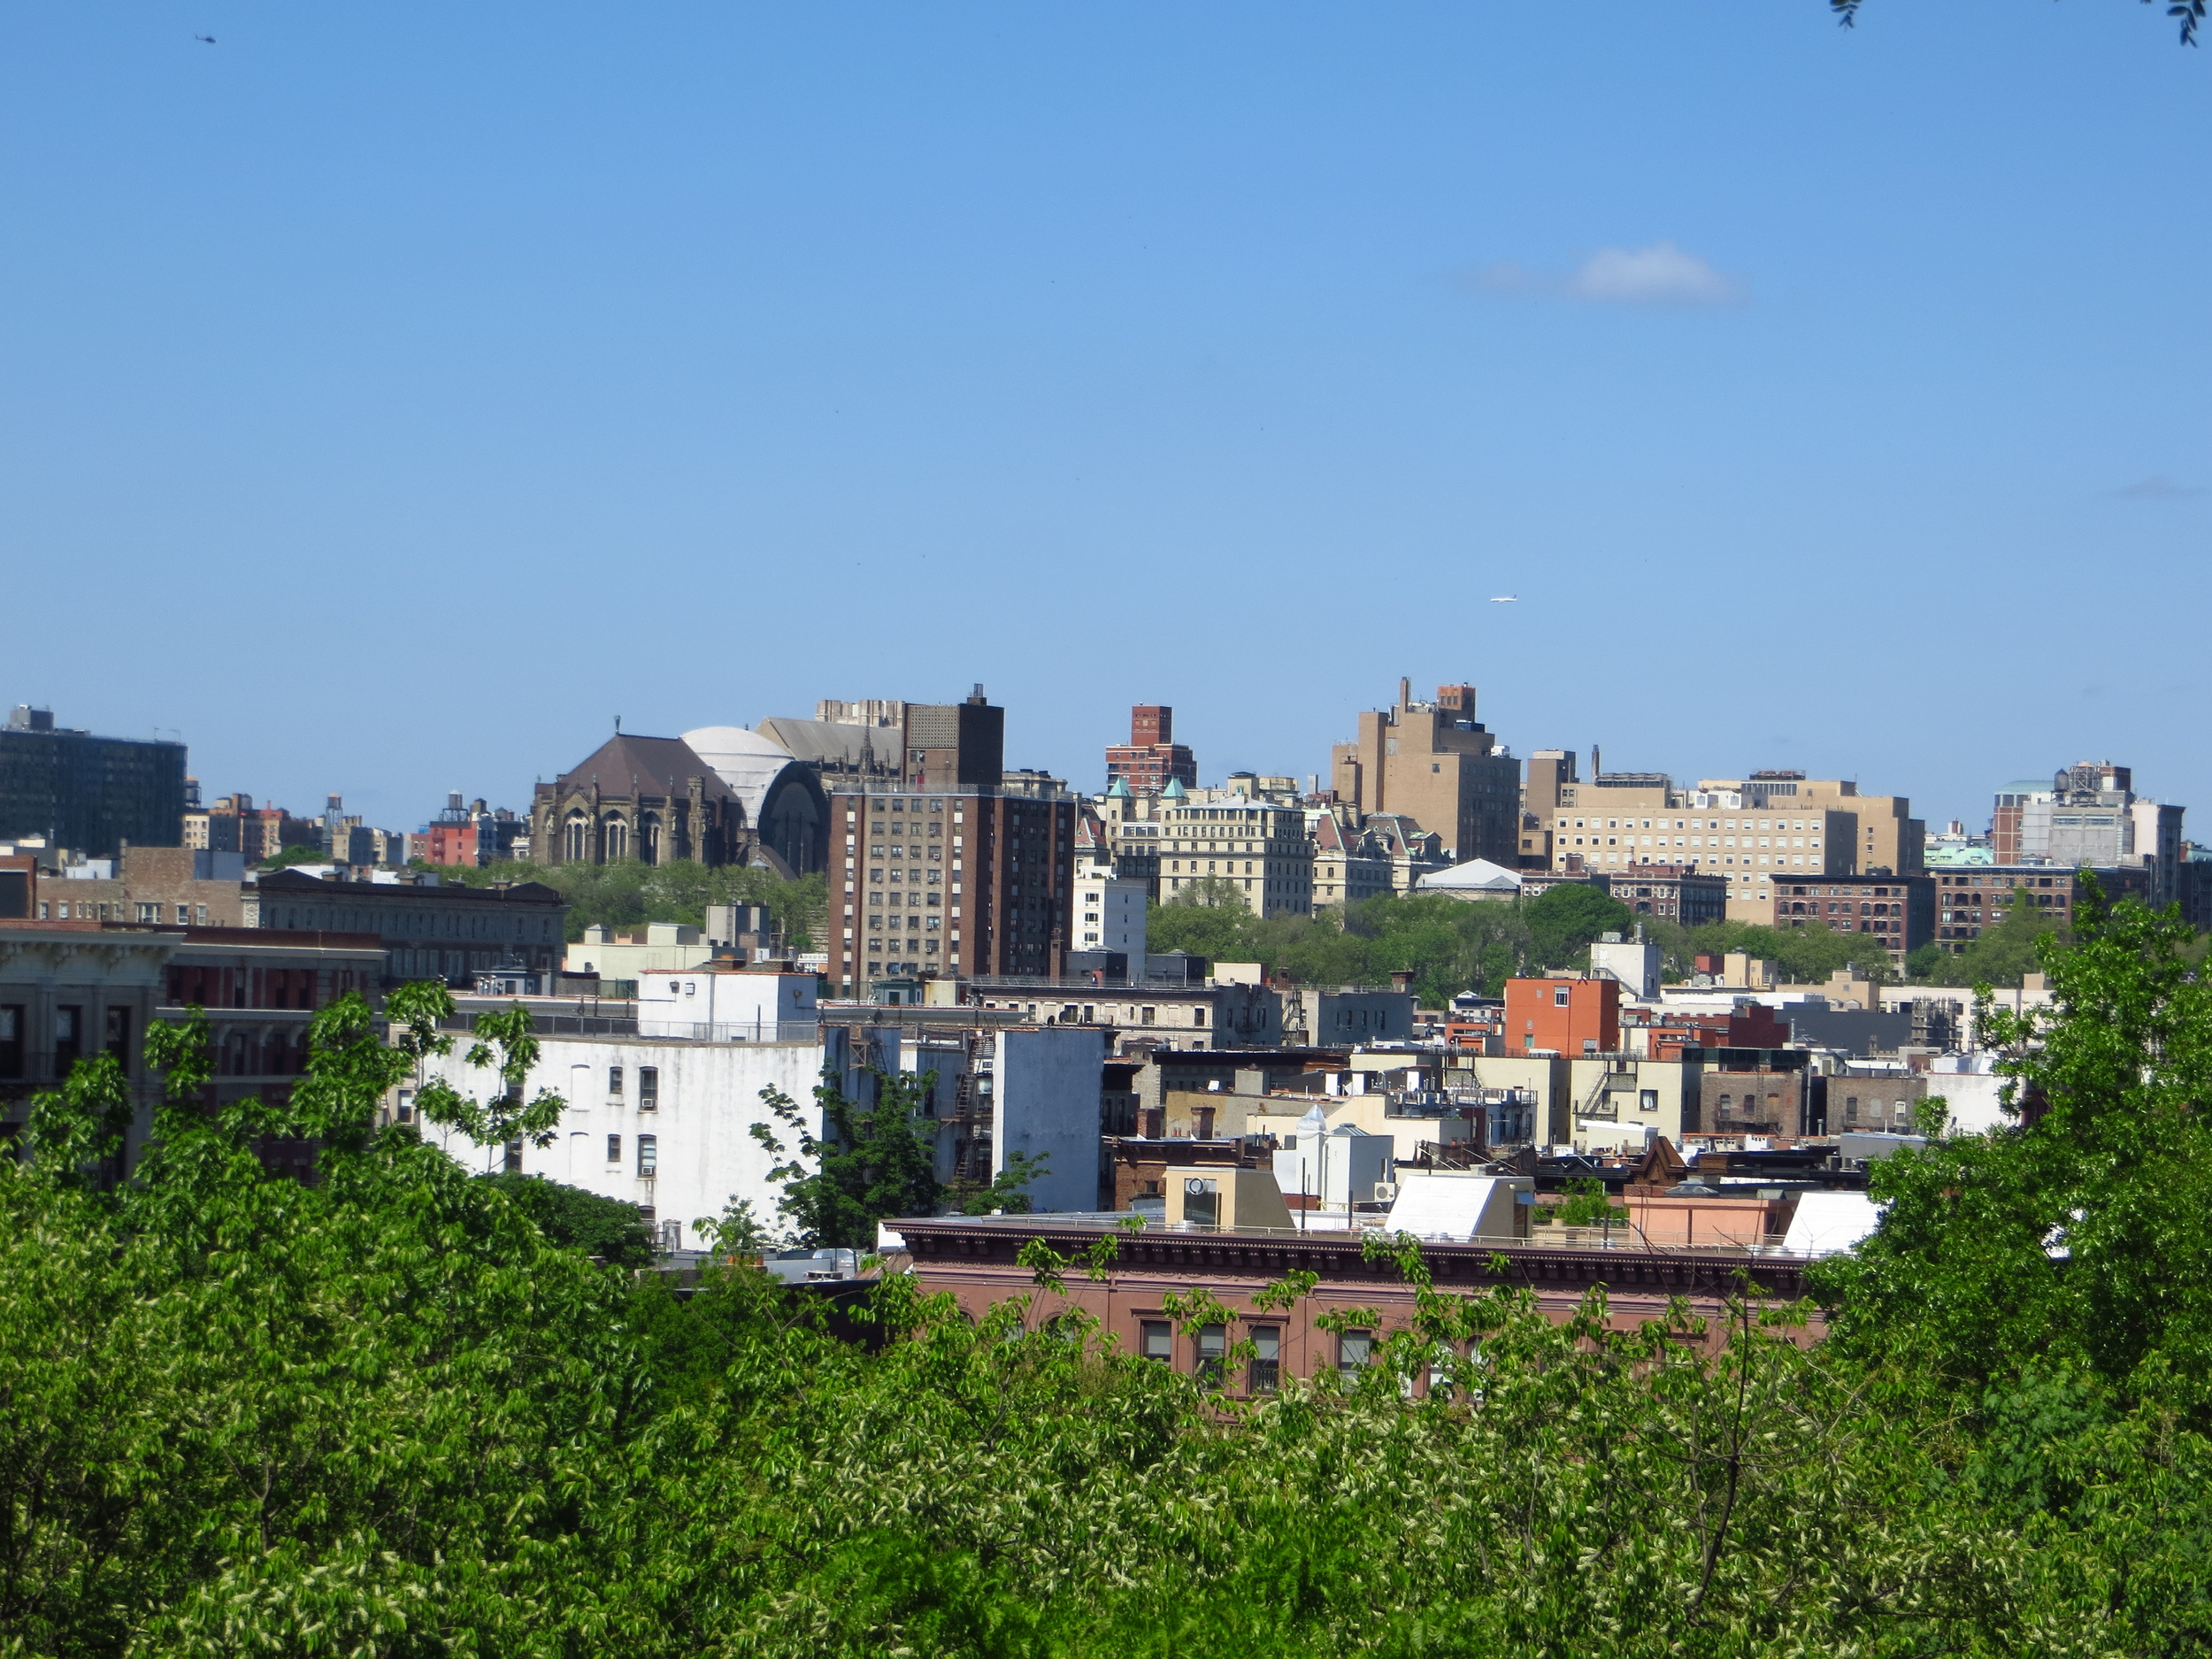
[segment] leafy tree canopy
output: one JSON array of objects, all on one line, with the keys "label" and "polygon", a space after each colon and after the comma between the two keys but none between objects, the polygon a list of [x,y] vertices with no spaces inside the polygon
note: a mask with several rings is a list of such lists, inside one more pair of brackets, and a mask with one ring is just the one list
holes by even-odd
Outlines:
[{"label": "leafy tree canopy", "polygon": [[1216,905],[1175,902],[1149,907],[1147,941],[1154,950],[1185,949],[1216,961],[1257,961],[1269,970],[1310,985],[1387,986],[1395,971],[1412,971],[1416,990],[1426,1005],[1437,1006],[1454,994],[1471,989],[1495,995],[1529,954],[1529,933],[1517,905],[1508,902],[1469,902],[1442,895],[1381,895],[1348,909],[1327,908],[1319,916],[1260,918],[1243,909],[1240,893],[1233,902]]},{"label": "leafy tree canopy", "polygon": [[1571,967],[1586,959],[1587,948],[1607,932],[1620,932],[1625,936],[1638,919],[1629,907],[1591,883],[1563,882],[1550,887],[1524,906],[1535,959],[1546,967]]},{"label": "leafy tree canopy", "polygon": [[771,1156],[780,1160],[768,1178],[784,1185],[779,1208],[802,1245],[815,1248],[874,1248],[878,1222],[887,1217],[936,1214],[943,1194],[934,1172],[936,1125],[921,1113],[924,1098],[937,1079],[935,1071],[919,1074],[872,1069],[873,1102],[855,1102],[845,1094],[834,1071],[826,1071],[811,1093],[825,1129],[818,1136],[794,1101],[772,1086],[761,1096],[775,1123],[757,1122],[749,1131]]},{"label": "leafy tree canopy", "polygon": [[[1509,1274],[1486,1289],[1441,1291],[1411,1240],[1371,1238],[1371,1269],[1405,1286],[1405,1314],[1336,1304],[1313,1322],[1344,1365],[1275,1369],[1249,1333],[1315,1294],[1310,1271],[1243,1292],[1125,1281],[1117,1233],[1065,1255],[1041,1238],[1022,1248],[1031,1294],[972,1312],[895,1274],[851,1312],[868,1343],[832,1340],[814,1302],[748,1269],[710,1269],[680,1302],[660,1275],[596,1266],[533,1215],[545,1186],[477,1178],[379,1109],[440,1041],[434,990],[400,1001],[388,1032],[357,997],[314,1016],[309,1069],[288,1098],[203,1106],[211,1070],[203,1018],[148,1033],[171,1092],[130,1181],[114,1180],[133,1095],[114,1056],[89,1058],[31,1106],[26,1157],[0,1164],[0,1649],[57,1654],[956,1655],[1535,1655],[1539,1658],[2190,1655],[2212,1641],[2212,1278],[2207,1228],[2212,1006],[2180,923],[2126,903],[2038,947],[2059,1000],[2051,1014],[1991,1019],[2024,1110],[2020,1124],[1879,1164],[1880,1231],[1818,1275],[1836,1334],[1815,1343],[1794,1310],[1733,1301],[1709,1325],[1678,1305],[1641,1322],[1595,1295],[1563,1322]],[[825,1101],[837,1173],[800,1218],[824,1237],[923,1192],[909,1099],[871,1111]],[[1138,1286],[1173,1332],[1173,1368],[1125,1351],[1090,1312]],[[272,1133],[319,1141],[313,1184],[267,1179],[253,1146]]]},{"label": "leafy tree canopy", "polygon": [[310,864],[327,862],[331,856],[319,846],[295,844],[286,846],[278,853],[262,860],[257,868],[266,871],[280,870],[300,864]]},{"label": "leafy tree canopy", "polygon": [[475,887],[502,882],[538,881],[559,890],[567,902],[566,936],[570,942],[580,941],[585,927],[596,925],[629,928],[656,921],[703,925],[707,905],[744,903],[765,905],[796,951],[811,949],[822,936],[827,895],[826,878],[819,873],[788,880],[769,870],[752,867],[710,867],[690,860],[674,860],[655,865],[631,858],[597,864],[502,861],[485,866],[438,866],[436,874]]},{"label": "leafy tree canopy", "polygon": [[635,1269],[649,1267],[655,1259],[650,1232],[636,1207],[536,1176],[504,1171],[480,1178],[500,1189],[537,1227],[549,1243],[596,1257],[618,1267]]}]

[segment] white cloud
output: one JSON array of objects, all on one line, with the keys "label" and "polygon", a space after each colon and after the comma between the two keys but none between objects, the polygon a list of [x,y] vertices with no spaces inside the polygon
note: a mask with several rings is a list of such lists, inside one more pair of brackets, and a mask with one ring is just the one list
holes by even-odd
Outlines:
[{"label": "white cloud", "polygon": [[1642,249],[1599,249],[1567,281],[1563,291],[1568,296],[1596,303],[1671,306],[1705,306],[1739,303],[1746,297],[1742,286],[1700,257],[1663,241]]}]

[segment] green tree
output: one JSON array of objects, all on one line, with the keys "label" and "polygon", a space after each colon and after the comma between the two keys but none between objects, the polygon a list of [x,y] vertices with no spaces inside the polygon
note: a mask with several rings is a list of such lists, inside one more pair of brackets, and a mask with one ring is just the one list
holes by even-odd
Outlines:
[{"label": "green tree", "polygon": [[822,938],[827,902],[827,878],[819,872],[787,880],[769,870],[747,866],[709,866],[684,859],[652,864],[629,858],[602,864],[542,864],[524,861],[500,861],[486,866],[442,867],[435,872],[443,879],[475,886],[535,880],[557,889],[569,905],[565,933],[570,942],[580,941],[588,926],[634,927],[654,921],[701,926],[709,904],[745,903],[766,905],[793,950],[809,950]]},{"label": "green tree", "polygon": [[496,1187],[515,1207],[529,1217],[549,1243],[605,1261],[610,1265],[634,1270],[651,1267],[655,1258],[651,1230],[635,1206],[534,1175],[503,1171],[477,1178]]},{"label": "green tree", "polygon": [[756,1213],[751,1199],[733,1196],[718,1217],[696,1218],[693,1224],[694,1230],[707,1239],[710,1248],[716,1252],[738,1256],[757,1256],[778,1247],[780,1242],[771,1226]]},{"label": "green tree", "polygon": [[2044,939],[2055,935],[2062,939],[2063,933],[2047,910],[2038,909],[2034,892],[2016,887],[2003,919],[1987,927],[1961,952],[1939,957],[1932,966],[1939,983],[1951,986],[2020,987],[2024,973],[2039,971]]},{"label": "green tree", "polygon": [[1886,946],[1875,935],[1828,927],[1824,923],[1783,928],[1726,921],[1692,929],[1687,937],[1694,951],[1718,955],[1741,950],[1755,958],[1775,961],[1786,982],[1819,985],[1846,968],[1879,985],[1893,981],[1896,972]]},{"label": "green tree", "polygon": [[1024,1214],[1031,1212],[1032,1202],[1027,1188],[1047,1172],[1049,1162],[1048,1155],[1031,1156],[1018,1152],[1009,1155],[1002,1167],[987,1186],[979,1190],[960,1195],[959,1202],[963,1214],[986,1215],[996,1212]]},{"label": "green tree", "polygon": [[[424,1120],[455,1129],[487,1152],[525,1139],[541,1149],[552,1144],[566,1103],[559,1094],[544,1089],[526,1102],[523,1093],[540,1051],[530,1011],[518,1002],[505,1010],[480,1012],[472,1024],[479,1040],[466,1051],[465,1063],[474,1069],[496,1069],[501,1089],[484,1102],[463,1095],[442,1077],[422,1078],[419,1071],[415,1105]],[[388,1006],[393,1017],[432,1031],[455,1016],[456,1005],[445,986],[417,981],[395,990]],[[452,1039],[435,1033],[425,1039],[419,1052],[422,1057],[450,1052]]]},{"label": "green tree", "polygon": [[301,864],[329,863],[330,855],[318,845],[293,844],[283,847],[280,851],[261,861],[256,868],[265,871],[276,871]]},{"label": "green tree", "polygon": [[1590,883],[1561,882],[1521,906],[1530,937],[1532,964],[1548,968],[1572,967],[1586,960],[1586,948],[1607,932],[1628,933],[1637,918],[1628,907]]},{"label": "green tree", "polygon": [[2078,1367],[2130,1398],[2172,1401],[2202,1425],[2212,1421],[2212,1296],[2200,1288],[2212,1282],[2212,1136],[2201,1103],[2212,1092],[2212,992],[2185,965],[2193,933],[2174,913],[2157,914],[2131,901],[2108,910],[2093,883],[2078,916],[2078,941],[2070,950],[2049,932],[2035,940],[2055,998],[2052,1011],[2016,1013],[1984,1003],[1978,1014],[1985,1042],[1999,1051],[2019,1126],[1992,1134],[1960,1136],[1877,1168],[1870,1185],[1887,1210],[1880,1231],[1858,1253],[1823,1267],[1824,1294],[1836,1304],[1840,1342],[1870,1352],[1901,1353],[1940,1378],[1979,1389],[2030,1364]]},{"label": "green tree", "polygon": [[1563,1200],[1552,1210],[1555,1225],[1576,1226],[1602,1225],[1627,1220],[1627,1211],[1614,1207],[1603,1182],[1594,1178],[1585,1178],[1568,1182]]},{"label": "green tree", "polygon": [[1219,878],[1204,878],[1163,903],[1153,902],[1148,905],[1147,948],[1157,951],[1183,950],[1214,960],[1243,960],[1251,945],[1253,918],[1241,891]]},{"label": "green tree", "polygon": [[769,1179],[784,1184],[779,1210],[792,1225],[800,1244],[813,1248],[872,1248],[880,1219],[935,1214],[944,1195],[935,1175],[935,1125],[921,1114],[921,1101],[936,1081],[934,1071],[918,1075],[869,1069],[874,1084],[872,1104],[858,1104],[848,1098],[834,1071],[826,1069],[812,1093],[824,1128],[818,1135],[790,1097],[771,1086],[760,1096],[783,1130],[758,1122],[748,1133],[773,1156],[785,1161],[770,1171]]}]

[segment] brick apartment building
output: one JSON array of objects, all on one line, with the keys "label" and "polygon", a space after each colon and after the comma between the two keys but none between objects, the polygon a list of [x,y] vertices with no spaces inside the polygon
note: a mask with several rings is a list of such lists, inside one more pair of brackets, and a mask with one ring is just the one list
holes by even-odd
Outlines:
[{"label": "brick apartment building", "polygon": [[557,890],[535,881],[472,887],[423,876],[414,881],[326,879],[288,869],[263,875],[243,890],[244,926],[265,930],[373,935],[385,956],[384,983],[434,979],[467,986],[480,973],[509,969],[547,977],[559,970],[565,949],[565,902]]},{"label": "brick apartment building", "polygon": [[188,808],[181,817],[180,840],[188,849],[240,853],[248,864],[257,864],[276,856],[290,847],[322,848],[325,829],[319,820],[296,817],[282,807],[265,805],[257,807],[251,795],[241,793],[218,798],[208,806]]},{"label": "brick apartment building", "polygon": [[941,790],[911,793],[893,788],[832,795],[828,978],[837,995],[865,996],[872,981],[889,978],[1059,977],[1070,942],[1077,820],[1073,797],[1007,794],[987,787],[960,789],[949,785]]},{"label": "brick apartment building", "polygon": [[[376,1007],[384,956],[373,935],[318,933],[276,935],[257,929],[137,925],[75,919],[0,926],[0,1145],[15,1137],[28,1094],[62,1081],[78,1060],[104,1051],[119,1058],[132,1086],[135,1111],[121,1175],[143,1147],[159,1085],[142,1063],[143,1033],[155,1019],[177,1020],[196,1004],[208,1018],[213,1075],[200,1097],[210,1107],[245,1099],[280,1102],[307,1068],[307,1030],[316,1010],[349,992],[360,992]],[[271,1136],[257,1141],[254,1149],[270,1172],[310,1179],[315,1148],[308,1141]]]},{"label": "brick apartment building", "polygon": [[1936,938],[1936,880],[1930,876],[1824,875],[1815,880],[1776,880],[1771,889],[1771,926],[1799,928],[1823,924],[1835,930],[1866,933],[1878,941],[1900,966],[1905,955]]},{"label": "brick apartment building", "polygon": [[529,824],[504,808],[491,810],[481,797],[464,806],[461,791],[449,792],[447,806],[414,834],[410,849],[413,856],[433,865],[484,867],[513,856],[515,843],[527,835]]},{"label": "brick apartment building", "polygon": [[1546,1051],[1568,1056],[1618,1052],[1620,1046],[1620,983],[1612,978],[1566,978],[1515,979],[1507,981],[1503,1034],[1508,1055]]},{"label": "brick apartment building", "polygon": [[[2003,920],[2014,904],[2016,892],[2024,890],[2037,909],[2061,928],[2069,927],[2086,893],[2080,872],[2060,867],[2017,864],[1955,868],[1932,876],[1934,937],[1947,950],[1957,955],[1985,928]],[[2125,897],[2150,899],[2154,871],[2145,867],[2122,866],[2091,871],[2108,902]]]},{"label": "brick apartment building", "polygon": [[237,851],[133,845],[123,849],[111,878],[76,879],[47,874],[38,883],[35,910],[39,920],[111,922],[166,926],[239,926],[246,924],[246,856]]},{"label": "brick apartment building", "polygon": [[1477,689],[1470,685],[1440,686],[1432,703],[1415,703],[1409,682],[1402,679],[1394,707],[1359,714],[1357,738],[1332,750],[1332,784],[1339,801],[1348,803],[1363,818],[1388,812],[1405,815],[1445,840],[1445,850],[1455,864],[1486,858],[1509,870],[1518,866],[1520,837],[1520,766],[1476,718]]},{"label": "brick apartment building", "polygon": [[1197,772],[1192,750],[1172,741],[1172,709],[1166,705],[1137,705],[1132,708],[1131,735],[1127,744],[1109,746],[1104,754],[1109,788],[1118,780],[1139,794],[1157,794],[1171,781],[1179,781],[1187,790],[1197,787]]},{"label": "brick apartment building", "polygon": [[1702,872],[1689,864],[1660,862],[1605,875],[1603,885],[1611,895],[1638,914],[1666,918],[1692,928],[1725,919],[1728,888],[1726,881],[1718,875]]}]

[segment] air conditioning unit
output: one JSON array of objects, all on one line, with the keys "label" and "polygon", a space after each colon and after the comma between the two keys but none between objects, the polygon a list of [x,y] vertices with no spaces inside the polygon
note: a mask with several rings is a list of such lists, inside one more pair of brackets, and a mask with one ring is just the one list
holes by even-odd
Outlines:
[{"label": "air conditioning unit", "polygon": [[1379,1181],[1373,1184],[1373,1196],[1375,1201],[1380,1202],[1394,1202],[1399,1192],[1398,1183],[1392,1181]]}]

